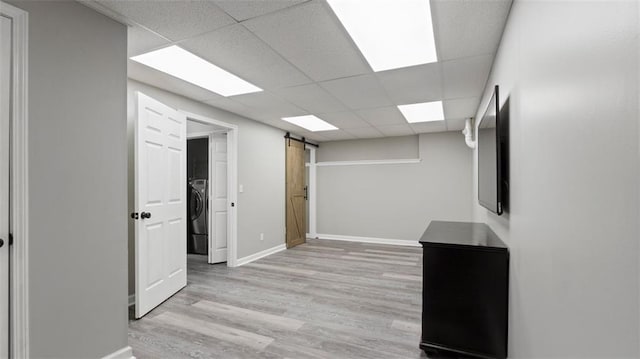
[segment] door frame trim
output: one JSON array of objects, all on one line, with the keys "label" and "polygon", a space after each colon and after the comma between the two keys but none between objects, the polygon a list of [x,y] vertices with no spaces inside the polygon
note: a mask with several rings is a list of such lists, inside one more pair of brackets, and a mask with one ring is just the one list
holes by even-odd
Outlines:
[{"label": "door frame trim", "polygon": [[[236,125],[217,120],[204,116],[181,110],[178,111],[186,115],[188,121],[193,121],[225,128],[227,131],[227,159],[228,163],[227,168],[228,204],[228,225],[227,230],[228,234],[227,251],[227,267],[238,267],[237,232],[237,224],[238,220],[237,209],[239,205],[237,193],[238,183],[238,137],[239,127]],[[234,203],[235,207],[231,207],[230,203]]]},{"label": "door frame trim", "polygon": [[0,12],[12,19],[13,26],[12,67],[12,84],[11,149],[11,206],[12,220],[10,224],[14,241],[10,248],[11,263],[10,290],[10,357],[23,358],[29,357],[29,316],[28,305],[29,301],[28,248],[29,243],[28,228],[28,205],[29,201],[28,190],[28,55],[28,30],[29,20],[27,12],[4,2],[0,2]]},{"label": "door frame trim", "polygon": [[309,167],[309,176],[308,181],[309,185],[308,192],[309,203],[308,206],[309,210],[308,217],[309,224],[308,225],[309,232],[306,237],[317,238],[317,191],[317,171],[316,152],[316,148],[310,145],[308,148],[310,152],[309,163],[305,164]]}]

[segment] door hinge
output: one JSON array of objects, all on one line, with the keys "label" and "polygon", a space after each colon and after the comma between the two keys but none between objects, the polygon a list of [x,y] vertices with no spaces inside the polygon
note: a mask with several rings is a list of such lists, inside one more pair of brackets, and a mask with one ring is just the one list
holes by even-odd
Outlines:
[{"label": "door hinge", "polygon": [[8,239],[8,243],[10,246],[13,245],[13,234],[11,233],[9,233]]}]

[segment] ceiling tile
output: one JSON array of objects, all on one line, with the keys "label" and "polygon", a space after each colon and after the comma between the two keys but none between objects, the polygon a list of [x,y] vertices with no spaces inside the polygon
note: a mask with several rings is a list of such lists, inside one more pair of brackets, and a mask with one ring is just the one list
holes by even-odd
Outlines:
[{"label": "ceiling tile", "polygon": [[448,99],[468,97],[479,97],[483,90],[490,72],[493,59],[492,55],[479,56],[443,62],[443,74],[444,98]]},{"label": "ceiling tile", "polygon": [[407,122],[403,116],[400,112],[397,107],[393,106],[391,107],[386,107],[370,109],[360,110],[356,112],[358,116],[363,119],[371,125],[376,127],[380,126],[389,125],[394,125],[407,124]]},{"label": "ceiling tile", "polygon": [[128,77],[135,80],[163,89],[167,91],[181,95],[195,100],[200,101],[222,97],[219,95],[192,84],[136,62],[132,60],[128,60]]},{"label": "ceiling tile", "polygon": [[398,105],[422,102],[427,102],[441,99],[443,94],[442,83],[442,69],[440,63],[432,63],[421,65],[385,71],[376,73],[376,75],[394,103]]},{"label": "ceiling tile", "polygon": [[271,118],[266,118],[259,121],[269,125],[280,129],[284,131],[289,132],[295,137],[303,137],[317,141],[324,141],[325,139],[324,134],[330,131],[312,132],[307,130],[303,128],[290,123],[283,120],[279,118],[275,119]]},{"label": "ceiling tile", "polygon": [[252,108],[256,111],[253,115],[256,116],[281,117],[285,117],[303,115],[307,114],[307,112],[267,92],[258,92],[254,93],[245,94],[228,97],[231,99]]},{"label": "ceiling tile", "polygon": [[141,54],[170,44],[170,41],[157,34],[154,33],[139,26],[128,26],[128,55],[129,57]]},{"label": "ceiling tile", "polygon": [[264,89],[268,89],[309,83],[310,79],[285,60],[262,41],[240,24],[230,26],[181,42],[180,46],[200,56],[214,64]]},{"label": "ceiling tile", "polygon": [[245,26],[315,81],[319,81],[357,75],[372,71],[337,19],[326,4],[314,1],[243,22]]},{"label": "ceiling tile", "polygon": [[326,136],[329,132],[330,133],[335,131],[323,131],[313,132],[299,128],[299,130],[295,131],[296,138],[297,137],[303,137],[306,139],[304,140],[309,140],[313,142],[321,142],[329,140]]},{"label": "ceiling tile", "polygon": [[356,139],[356,137],[342,130],[337,130],[335,131],[327,131],[322,133],[322,136],[326,138],[327,140],[332,141],[345,140]]},{"label": "ceiling tile", "polygon": [[329,141],[329,137],[328,139],[325,134],[312,133],[314,134],[307,136],[304,137],[307,139],[311,141],[316,143],[320,143]]},{"label": "ceiling tile", "polygon": [[341,129],[358,128],[366,127],[370,126],[367,122],[362,119],[352,112],[338,112],[334,113],[329,113],[316,115],[321,119],[328,122]]},{"label": "ceiling tile", "polygon": [[214,0],[214,3],[235,19],[241,21],[260,16],[280,10],[309,0]]},{"label": "ceiling tile", "polygon": [[399,136],[414,135],[415,133],[411,127],[407,124],[403,124],[401,125],[379,126],[377,128],[383,135],[388,136]]},{"label": "ceiling tile", "polygon": [[344,131],[356,137],[357,138],[372,138],[385,137],[378,130],[373,127],[369,126],[369,127],[346,129]]},{"label": "ceiling tile", "polygon": [[479,103],[479,97],[474,97],[472,98],[466,98],[447,100],[443,101],[444,114],[446,119],[465,118],[474,117],[476,113]]},{"label": "ceiling tile", "polygon": [[410,127],[417,133],[441,132],[447,131],[445,121],[435,121],[433,122],[428,122],[416,123],[410,124]]},{"label": "ceiling tile", "polygon": [[292,87],[282,88],[274,91],[280,96],[301,108],[313,113],[323,113],[344,111],[348,109],[339,101],[318,85],[314,84],[305,85]]},{"label": "ceiling tile", "polygon": [[108,6],[107,1],[99,0],[75,0],[78,2],[93,9],[98,12],[110,18],[115,20],[120,23],[125,24],[128,26],[136,25],[126,17],[119,13],[115,11],[115,10]]},{"label": "ceiling tile", "polygon": [[388,106],[394,105],[393,104],[378,81],[374,74],[366,75],[344,78],[323,82],[319,84],[339,100],[353,110]]},{"label": "ceiling tile", "polygon": [[[284,121],[279,118],[271,117],[272,118],[256,119],[258,121],[266,124],[283,130],[288,132],[297,133],[296,131],[302,130],[301,128],[294,125],[290,123]],[[255,119],[253,117],[247,116],[246,117],[253,119]]]},{"label": "ceiling tile", "polygon": [[211,2],[187,0],[173,1],[130,1],[100,0],[99,3],[124,16],[130,20],[174,41],[180,40],[207,32],[235,23],[234,19]]},{"label": "ceiling tile", "polygon": [[432,16],[434,20],[434,30],[439,61],[485,54],[494,54],[497,50],[510,8],[512,0],[469,1],[432,0]]},{"label": "ceiling tile", "polygon": [[446,126],[448,131],[461,131],[463,130],[465,126],[466,118],[453,118],[451,119],[447,119],[446,122]]}]

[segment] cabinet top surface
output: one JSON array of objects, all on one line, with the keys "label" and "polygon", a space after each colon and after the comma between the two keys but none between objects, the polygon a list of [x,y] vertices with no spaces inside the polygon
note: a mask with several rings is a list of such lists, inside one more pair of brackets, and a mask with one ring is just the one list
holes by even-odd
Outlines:
[{"label": "cabinet top surface", "polygon": [[496,248],[507,249],[507,247],[493,231],[485,223],[457,222],[432,221],[429,225],[419,241],[422,245],[429,244],[462,245],[467,246]]}]

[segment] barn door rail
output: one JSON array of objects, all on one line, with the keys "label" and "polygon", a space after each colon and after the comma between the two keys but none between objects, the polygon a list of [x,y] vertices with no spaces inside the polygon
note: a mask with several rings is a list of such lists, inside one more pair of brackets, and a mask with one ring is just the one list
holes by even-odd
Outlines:
[{"label": "barn door rail", "polygon": [[291,136],[290,132],[287,132],[284,137],[284,138],[288,140],[288,144],[290,147],[290,141],[293,140],[295,141],[304,143],[306,145],[315,146],[313,147],[319,148],[319,145],[317,144],[306,141],[305,137],[303,137],[300,139],[296,138]]}]

